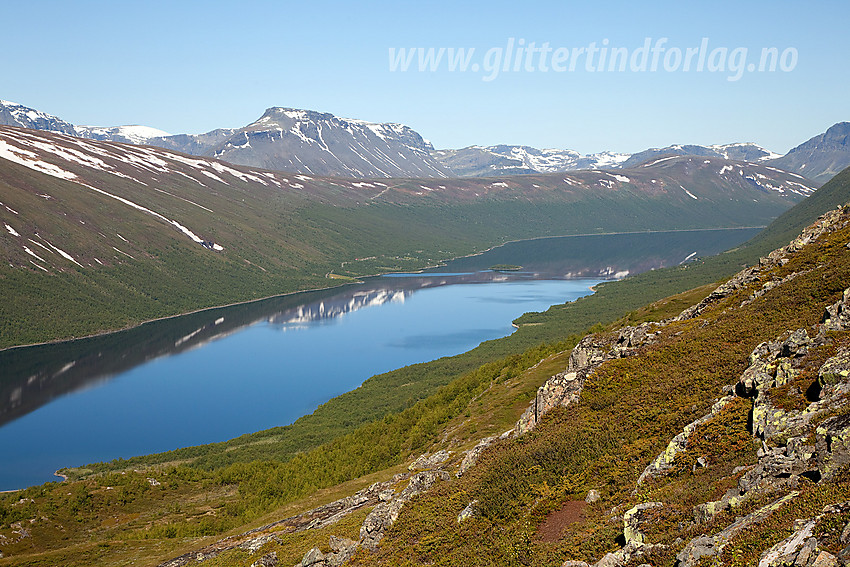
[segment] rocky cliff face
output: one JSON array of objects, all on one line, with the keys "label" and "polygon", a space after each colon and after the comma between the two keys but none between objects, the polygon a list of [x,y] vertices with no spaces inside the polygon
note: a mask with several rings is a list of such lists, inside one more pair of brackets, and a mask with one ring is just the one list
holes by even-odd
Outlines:
[{"label": "rocky cliff face", "polygon": [[826,182],[850,164],[850,122],[842,122],[834,125],[825,132],[812,138],[789,151],[786,155],[772,160],[768,163],[776,167],[801,174],[810,179]]}]

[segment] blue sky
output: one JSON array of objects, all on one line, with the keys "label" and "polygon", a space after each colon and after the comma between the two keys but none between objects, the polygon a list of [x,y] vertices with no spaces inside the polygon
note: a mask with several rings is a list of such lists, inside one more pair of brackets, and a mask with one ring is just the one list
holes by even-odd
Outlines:
[{"label": "blue sky", "polygon": [[[781,154],[837,122],[850,120],[850,34],[846,34],[850,2],[526,2],[359,2],[343,1],[193,2],[52,2],[35,0],[5,4],[0,49],[4,59],[0,97],[34,107],[80,125],[144,124],[175,133],[199,133],[219,127],[238,127],[254,121],[269,106],[307,108],[377,122],[400,122],[411,126],[440,148],[504,143],[575,149],[583,153],[607,150],[628,152],[676,143],[709,144],[751,140]],[[445,59],[436,70],[390,71],[390,48],[475,48],[471,62],[483,67],[486,52],[501,48],[504,58],[510,38],[553,49],[603,46],[626,48],[631,57],[649,37],[653,44],[666,37],[657,70],[586,69],[586,56],[576,55],[576,70],[558,72],[540,62],[540,52],[516,72],[511,69],[486,82],[483,72],[448,71]],[[788,70],[746,72],[730,82],[729,52],[747,48],[747,62],[758,62],[762,47],[796,53],[794,65],[788,52]],[[665,54],[697,47],[707,37],[709,50],[726,48],[725,71],[684,71],[671,54],[669,70],[663,70]]]}]

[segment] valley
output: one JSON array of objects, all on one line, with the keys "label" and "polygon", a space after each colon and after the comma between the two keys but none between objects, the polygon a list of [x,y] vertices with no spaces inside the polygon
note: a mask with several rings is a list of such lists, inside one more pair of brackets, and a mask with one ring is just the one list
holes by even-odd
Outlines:
[{"label": "valley", "polygon": [[[265,415],[287,416],[201,438],[102,453],[120,458],[61,468],[64,483],[46,483],[0,497],[0,564],[27,564],[246,565],[266,561],[335,566],[344,558],[355,564],[414,564],[437,553],[448,564],[524,564],[537,561],[629,561],[634,555],[664,562],[686,550],[659,527],[652,548],[619,544],[619,528],[606,527],[597,515],[582,515],[582,530],[548,544],[520,526],[538,526],[565,501],[583,499],[591,469],[606,479],[605,506],[625,507],[633,466],[603,464],[623,452],[627,462],[644,462],[669,432],[706,406],[717,383],[681,376],[661,362],[630,366],[624,382],[619,375],[588,374],[580,395],[578,434],[562,421],[563,409],[529,419],[528,400],[548,410],[574,346],[635,332],[621,326],[669,319],[712,293],[717,283],[791,240],[820,215],[849,200],[846,171],[821,184],[744,154],[729,160],[733,146],[712,148],[714,154],[657,152],[627,168],[536,172],[494,177],[339,177],[277,171],[264,161],[246,166],[147,145],[151,130],[88,129],[89,138],[0,125],[0,250],[6,259],[0,273],[8,301],[0,305],[0,345],[8,347],[93,335],[85,340],[3,350],[3,367],[17,374],[2,377],[9,423],[49,432],[50,425],[26,426],[46,408],[72,407],[67,392],[165,353],[238,339],[235,331],[260,319],[306,325],[337,304],[351,319],[361,300],[332,299],[350,288],[327,289],[378,274],[426,270],[418,276],[390,276],[408,286],[448,272],[460,282],[475,270],[503,267],[487,276],[507,279],[592,277],[595,293],[562,305],[552,296],[514,320],[515,332],[489,341],[474,324],[471,343],[405,361],[382,355],[383,363],[288,414],[275,398],[289,395],[257,384],[246,390],[267,394]],[[828,244],[798,239],[788,269],[752,296],[804,306],[792,314],[770,307],[758,316],[727,314],[726,329],[742,333],[741,348],[725,349],[721,366],[736,369],[743,349],[763,333],[778,335],[785,326],[816,324],[813,313],[838,296],[845,262],[836,245],[845,228],[830,220]],[[647,371],[681,378],[684,400],[655,388],[656,403],[676,417],[657,420],[635,439],[581,424],[607,422],[602,413],[622,402],[619,412],[646,421],[638,400]],[[98,436],[97,429],[112,421],[118,441],[134,436],[94,407],[121,406],[95,397],[88,430],[66,429],[74,437]],[[178,386],[158,359],[145,388],[127,396],[134,402]],[[198,408],[220,424],[236,397],[211,391]],[[715,345],[718,337],[683,323],[684,337],[662,335],[673,344]],[[477,467],[460,462],[482,439],[496,446]],[[567,237],[571,264],[556,264],[557,247],[552,236]],[[805,300],[785,284],[799,274],[814,289]],[[522,464],[540,458],[540,451],[561,455],[554,469]],[[158,409],[149,418],[176,430],[166,417],[179,411]],[[482,543],[483,555],[463,554],[470,537]],[[317,298],[313,307],[297,304],[304,289]],[[695,350],[689,372],[700,373],[702,350]],[[250,395],[240,413],[249,414],[259,406]],[[748,322],[762,318],[770,323],[754,332]],[[600,438],[603,443],[586,447],[578,438]],[[470,523],[456,521],[462,501]],[[743,464],[746,455],[716,451]],[[365,294],[362,305],[388,302]],[[671,514],[688,515],[677,500]],[[721,466],[717,483],[730,483]],[[201,417],[191,420],[210,434]]]}]

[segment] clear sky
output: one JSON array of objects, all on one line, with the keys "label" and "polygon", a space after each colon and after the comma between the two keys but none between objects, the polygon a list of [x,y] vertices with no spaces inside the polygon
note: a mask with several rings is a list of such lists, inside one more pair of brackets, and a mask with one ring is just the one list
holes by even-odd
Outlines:
[{"label": "clear sky", "polygon": [[[584,153],[606,150],[629,152],[677,143],[709,144],[751,140],[781,154],[837,122],[850,120],[850,2],[690,2],[442,1],[414,2],[324,1],[51,1],[3,2],[2,11],[0,99],[19,102],[81,125],[145,124],[174,133],[199,133],[219,127],[239,127],[254,121],[270,106],[305,108],[377,122],[399,122],[411,126],[440,148],[503,143],[574,149]],[[407,71],[390,69],[391,48],[447,49],[437,68],[419,71],[417,51]],[[448,70],[448,49],[475,48],[466,70]],[[774,47],[781,56],[774,71],[757,69],[762,49]],[[627,57],[601,63],[601,51],[588,54],[592,42],[596,48],[625,48]],[[642,68],[641,48],[648,37],[658,50],[656,71],[651,70],[651,52]],[[707,39],[702,69],[698,70],[699,47]],[[687,72],[684,61],[688,48],[695,49]],[[534,49],[517,57],[517,47]]]}]

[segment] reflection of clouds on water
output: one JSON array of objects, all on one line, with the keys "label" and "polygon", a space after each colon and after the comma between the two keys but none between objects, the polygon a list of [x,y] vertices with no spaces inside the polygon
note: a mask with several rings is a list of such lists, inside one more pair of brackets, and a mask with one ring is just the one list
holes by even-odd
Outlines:
[{"label": "reflection of clouds on water", "polygon": [[552,304],[563,303],[565,300],[564,296],[560,295],[529,294],[520,296],[514,295],[507,297],[487,297],[477,298],[476,301],[482,303],[505,304],[530,303],[542,301],[551,302]]},{"label": "reflection of clouds on water", "polygon": [[281,325],[285,330],[290,330],[306,328],[308,323],[333,319],[364,308],[378,306],[390,303],[404,303],[405,299],[414,292],[403,290],[377,289],[378,290],[358,291],[349,296],[336,299],[326,299],[316,303],[303,305],[293,309],[276,313],[268,318],[268,322],[273,325]]},{"label": "reflection of clouds on water", "polygon": [[466,343],[471,342],[478,343],[493,336],[498,336],[503,332],[503,328],[491,329],[470,329],[462,332],[431,334],[411,335],[401,337],[397,340],[392,342],[386,343],[386,346],[396,348],[411,349],[422,348],[422,349],[445,345],[454,345],[458,343]]}]

